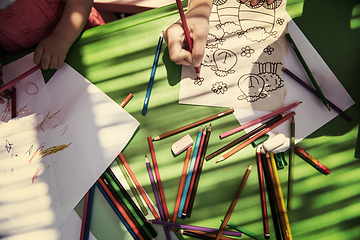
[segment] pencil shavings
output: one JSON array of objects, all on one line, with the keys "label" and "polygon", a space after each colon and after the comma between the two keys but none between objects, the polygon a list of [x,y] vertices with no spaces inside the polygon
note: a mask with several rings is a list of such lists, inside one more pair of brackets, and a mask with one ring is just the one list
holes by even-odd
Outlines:
[{"label": "pencil shavings", "polygon": [[193,140],[189,134],[187,134],[172,145],[172,148],[171,148],[174,154],[177,155],[184,151],[185,150],[189,147],[193,145]]}]

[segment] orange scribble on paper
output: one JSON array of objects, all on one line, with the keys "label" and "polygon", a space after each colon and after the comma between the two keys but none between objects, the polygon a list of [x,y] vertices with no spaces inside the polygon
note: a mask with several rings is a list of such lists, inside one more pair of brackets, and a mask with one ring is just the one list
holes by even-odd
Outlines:
[{"label": "orange scribble on paper", "polygon": [[42,165],[38,168],[37,169],[32,179],[32,183],[34,183],[34,182],[37,178],[39,172],[40,172]]},{"label": "orange scribble on paper", "polygon": [[[31,157],[29,161],[30,164],[32,160],[37,153],[39,153],[40,155],[40,153],[45,146],[45,142],[40,145],[40,146],[34,153]],[[29,152],[29,156],[31,153],[31,152]],[[32,145],[31,148],[32,150]],[[28,150],[30,151],[30,149]]]}]

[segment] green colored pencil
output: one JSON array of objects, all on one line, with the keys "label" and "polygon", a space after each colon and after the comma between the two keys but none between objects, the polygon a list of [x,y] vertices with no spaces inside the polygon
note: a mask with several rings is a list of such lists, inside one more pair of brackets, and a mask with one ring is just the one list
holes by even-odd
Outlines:
[{"label": "green colored pencil", "polygon": [[229,221],[227,224],[229,227],[234,229],[254,239],[259,240],[266,240],[266,239],[248,230],[233,223]]},{"label": "green colored pencil", "polygon": [[122,173],[130,188],[135,197],[136,201],[137,201],[142,212],[145,216],[149,213],[148,212],[145,207],[141,199],[140,198],[139,194],[128,174],[122,162],[121,161],[119,156],[117,156],[116,159],[116,161]]},{"label": "green colored pencil", "polygon": [[288,182],[288,191],[287,208],[288,210],[292,210],[292,204],[293,190],[294,170],[294,166],[295,140],[295,121],[294,117],[292,117],[291,126],[290,149],[289,152],[289,163]]},{"label": "green colored pencil", "polygon": [[311,72],[300,52],[297,47],[295,43],[291,37],[289,33],[288,32],[285,36],[288,41],[295,52],[297,56],[305,70],[311,81],[318,93],[325,106],[326,106],[329,111],[331,110],[328,102],[318,84]]}]

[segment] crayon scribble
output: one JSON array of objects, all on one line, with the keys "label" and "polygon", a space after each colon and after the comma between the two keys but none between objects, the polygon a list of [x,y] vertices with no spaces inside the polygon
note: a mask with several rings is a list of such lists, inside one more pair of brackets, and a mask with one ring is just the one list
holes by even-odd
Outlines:
[{"label": "crayon scribble", "polygon": [[[42,150],[45,146],[45,142],[40,145],[40,146],[35,152],[32,156],[29,161],[30,164],[32,160],[37,153],[42,151]],[[28,152],[29,152],[29,156],[31,153],[31,151],[33,146],[31,146]]]},{"label": "crayon scribble", "polygon": [[42,158],[52,154],[54,154],[65,149],[71,145],[71,143],[67,144],[64,144],[55,146],[48,148],[43,151],[42,150],[39,154],[40,158],[36,160],[38,161]]},{"label": "crayon scribble", "polygon": [[12,146],[14,145],[11,143],[6,139],[6,143],[5,148],[7,152],[7,153],[11,153],[9,152],[14,148]]},{"label": "crayon scribble", "polygon": [[50,114],[50,110],[42,122],[40,123],[39,128],[45,132],[45,131],[42,126],[44,122],[48,119],[51,119],[55,117],[58,112],[59,114],[60,110],[59,110],[53,114],[49,115]]},{"label": "crayon scribble", "polygon": [[34,182],[37,178],[39,172],[40,172],[42,165],[38,168],[37,169],[32,179],[32,183],[34,183]]}]

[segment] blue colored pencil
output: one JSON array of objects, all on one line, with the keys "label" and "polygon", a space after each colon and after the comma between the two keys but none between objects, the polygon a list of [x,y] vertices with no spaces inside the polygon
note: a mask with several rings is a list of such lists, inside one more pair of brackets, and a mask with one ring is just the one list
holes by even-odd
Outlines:
[{"label": "blue colored pencil", "polygon": [[80,240],[87,240],[89,239],[90,225],[92,212],[92,208],[94,195],[94,188],[95,190],[94,184],[88,191],[86,194],[84,208],[82,223],[81,230]]},{"label": "blue colored pencil", "polygon": [[202,127],[200,127],[196,140],[192,157],[189,168],[188,173],[185,184],[184,189],[181,200],[178,213],[178,217],[181,217],[182,215],[183,209],[184,209],[187,196],[193,172],[197,155],[199,149],[200,143],[202,136]]},{"label": "blue colored pencil", "polygon": [[113,210],[130,234],[134,239],[135,240],[139,240],[139,239],[133,230],[130,226],[126,221],[125,219],[120,212],[116,207],[103,188],[97,180],[96,185]]},{"label": "blue colored pencil", "polygon": [[156,70],[158,61],[160,54],[163,38],[162,33],[159,38],[159,39],[155,56],[153,65],[147,90],[146,94],[142,111],[142,114],[145,115],[147,111],[150,95],[152,88],[154,80]]}]

